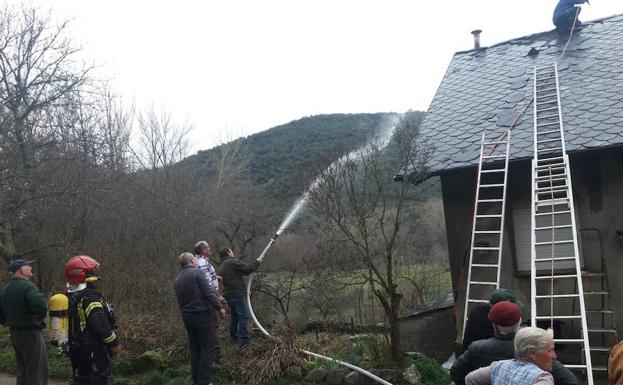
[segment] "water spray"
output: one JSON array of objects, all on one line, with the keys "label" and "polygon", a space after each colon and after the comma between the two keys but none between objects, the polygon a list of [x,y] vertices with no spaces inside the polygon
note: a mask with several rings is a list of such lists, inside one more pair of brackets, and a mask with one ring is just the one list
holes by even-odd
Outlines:
[{"label": "water spray", "polygon": [[[286,229],[298,214],[309,198],[309,192],[320,182],[317,178],[310,186],[308,190],[294,205],[274,235],[270,240],[267,245],[257,259],[260,263],[264,259],[268,251],[272,246],[280,234]],[[357,366],[325,356],[305,350],[300,351],[306,355],[336,363],[359,373],[383,385],[392,385],[391,383]],[[247,287],[246,294],[249,313],[254,323],[263,334],[269,338],[274,338],[259,322],[253,310],[250,297],[252,282],[255,276],[254,272],[247,281]],[[393,134],[395,128],[395,124],[386,132],[384,136],[379,138],[378,143],[381,147],[385,147],[389,142]],[[344,159],[352,159],[366,148],[354,151],[347,155]],[[343,161],[339,159],[337,162]]]}]

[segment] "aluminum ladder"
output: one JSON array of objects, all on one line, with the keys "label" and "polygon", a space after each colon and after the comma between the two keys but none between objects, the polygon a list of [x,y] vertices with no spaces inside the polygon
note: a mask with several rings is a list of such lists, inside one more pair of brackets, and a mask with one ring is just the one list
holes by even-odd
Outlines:
[{"label": "aluminum ladder", "polygon": [[[579,251],[569,161],[566,151],[561,108],[557,63],[534,68],[534,156],[532,166],[532,187],[531,262],[531,326],[548,326],[556,331],[564,323],[570,325],[569,329],[579,329],[577,333],[564,338],[555,335],[554,342],[560,347],[564,344],[564,352],[568,357],[563,358],[561,353],[559,358],[567,368],[582,370],[586,373],[588,385],[593,385],[593,380],[589,340]],[[568,354],[570,349],[575,349],[579,354]]]},{"label": "aluminum ladder", "polygon": [[482,134],[474,214],[473,219],[470,251],[464,311],[463,328],[463,334],[471,307],[480,303],[488,303],[491,293],[499,287],[501,263],[501,253],[503,242],[503,233],[505,213],[505,204],[508,168],[510,139],[510,130],[499,138],[490,142],[485,142],[485,133]]}]

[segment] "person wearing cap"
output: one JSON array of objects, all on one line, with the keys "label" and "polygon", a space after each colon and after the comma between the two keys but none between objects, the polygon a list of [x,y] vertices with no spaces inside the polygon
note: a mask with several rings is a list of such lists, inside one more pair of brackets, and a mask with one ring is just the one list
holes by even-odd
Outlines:
[{"label": "person wearing cap", "polygon": [[485,303],[479,304],[472,309],[468,317],[465,328],[462,345],[456,355],[459,355],[466,351],[470,344],[475,341],[493,337],[494,333],[491,323],[488,318],[488,314],[492,306],[501,301],[509,301],[523,307],[523,304],[520,302],[512,291],[507,289],[497,289],[491,294],[489,303]]},{"label": "person wearing cap", "polygon": [[[521,310],[519,306],[509,301],[500,301],[493,306],[488,314],[488,319],[491,323],[494,331],[494,336],[490,338],[473,342],[468,348],[454,363],[450,372],[453,381],[458,385],[464,385],[466,376],[471,372],[482,367],[488,366],[495,361],[514,358],[514,338],[520,327],[521,321]],[[578,385],[578,379],[558,361],[553,360],[550,371],[556,385]]]},{"label": "person wearing cap", "polygon": [[30,264],[34,261],[27,261],[20,258],[9,262],[8,269],[11,274],[10,280],[0,291],[1,322],[10,328],[10,338],[15,352],[16,362],[16,384],[21,385],[46,385],[48,378],[48,362],[46,348],[41,329],[45,328],[44,319],[47,312],[47,303],[42,293],[31,281],[33,274]]}]

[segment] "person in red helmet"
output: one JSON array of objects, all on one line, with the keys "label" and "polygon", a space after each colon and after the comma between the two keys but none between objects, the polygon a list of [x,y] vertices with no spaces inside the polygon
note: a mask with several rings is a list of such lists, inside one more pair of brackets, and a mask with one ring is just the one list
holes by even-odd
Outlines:
[{"label": "person in red helmet", "polygon": [[70,300],[69,311],[69,331],[68,352],[73,368],[73,378],[72,385],[113,385],[111,361],[112,355],[121,352],[121,346],[115,330],[116,324],[112,308],[105,300],[102,295],[95,287],[95,282],[98,278],[95,273],[100,264],[94,259],[85,255],[78,255],[70,259],[66,264],[64,270],[68,294]]}]

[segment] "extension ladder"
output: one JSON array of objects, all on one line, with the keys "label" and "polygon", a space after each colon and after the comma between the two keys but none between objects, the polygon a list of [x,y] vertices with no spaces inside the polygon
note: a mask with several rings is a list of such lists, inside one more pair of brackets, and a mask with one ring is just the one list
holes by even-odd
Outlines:
[{"label": "extension ladder", "polygon": [[565,358],[560,355],[560,359],[567,368],[585,370],[589,385],[593,385],[589,338],[577,236],[569,160],[566,152],[560,98],[557,63],[534,68],[534,157],[532,165],[532,204],[531,301],[531,326],[548,326],[556,331],[563,323],[573,326],[578,325],[579,333],[563,338],[555,335],[554,341],[558,346],[565,344],[565,353],[574,348],[580,352],[579,359],[574,360],[572,354]]},{"label": "extension ladder", "polygon": [[510,129],[502,137],[491,142],[485,142],[485,134],[482,135],[473,221],[466,293],[466,300],[464,309],[463,332],[471,309],[470,305],[489,302],[489,297],[494,290],[499,288],[502,244],[505,212],[505,203],[509,156],[510,134]]}]

